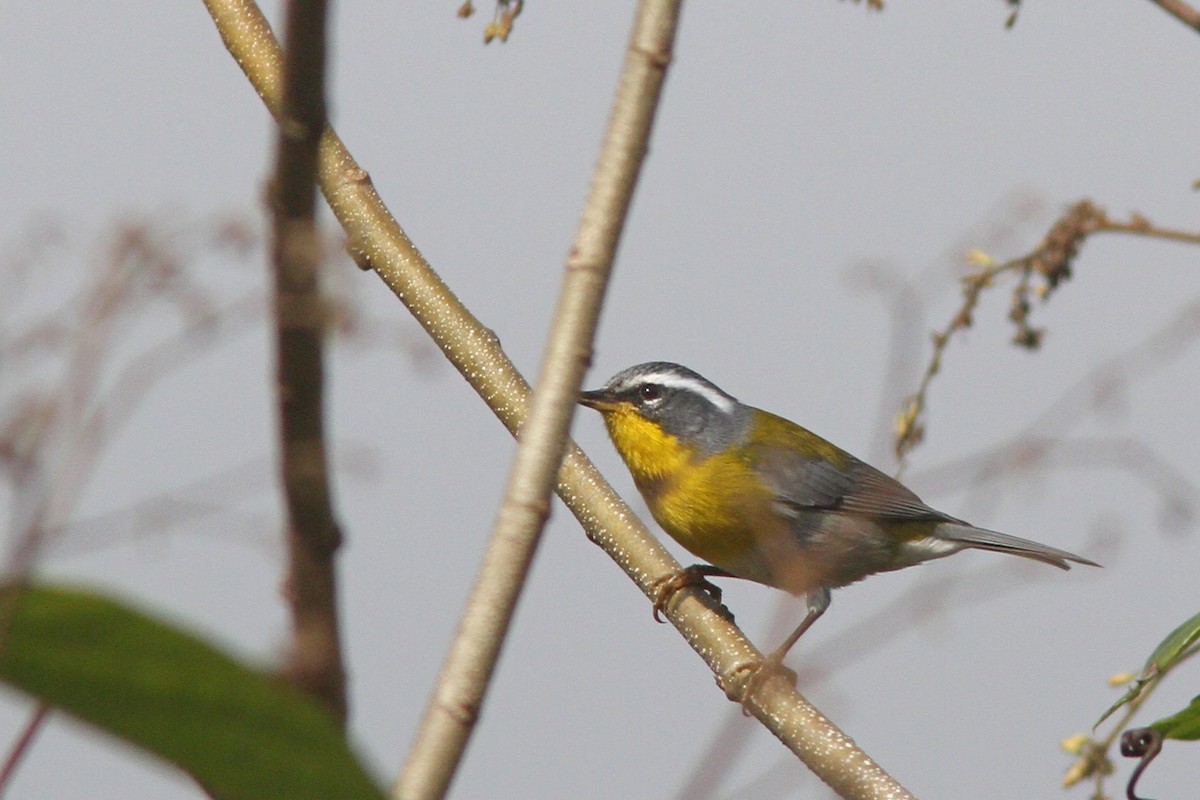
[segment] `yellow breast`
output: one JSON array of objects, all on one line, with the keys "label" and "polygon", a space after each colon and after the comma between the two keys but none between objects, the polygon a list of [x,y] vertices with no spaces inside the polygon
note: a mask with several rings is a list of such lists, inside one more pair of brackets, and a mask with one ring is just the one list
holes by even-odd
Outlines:
[{"label": "yellow breast", "polygon": [[771,511],[771,493],[760,485],[750,467],[735,449],[732,453],[704,457],[691,447],[630,410],[618,409],[606,415],[606,424],[615,447],[627,465],[639,490],[656,520],[670,536],[697,557],[742,577],[770,583],[758,541],[780,526],[781,522]]}]

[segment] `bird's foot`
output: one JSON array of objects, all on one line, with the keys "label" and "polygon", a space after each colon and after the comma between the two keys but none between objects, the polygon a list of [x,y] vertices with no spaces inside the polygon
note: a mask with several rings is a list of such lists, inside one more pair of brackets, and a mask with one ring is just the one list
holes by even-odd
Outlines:
[{"label": "bird's foot", "polygon": [[719,586],[706,579],[710,575],[728,575],[723,571],[719,571],[707,565],[697,564],[679,570],[656,580],[653,585],[654,593],[653,616],[656,621],[662,623],[666,621],[662,616],[671,600],[677,592],[684,588],[695,587],[705,592],[718,606],[717,610],[727,621],[733,622],[733,615],[722,603],[722,591]]}]

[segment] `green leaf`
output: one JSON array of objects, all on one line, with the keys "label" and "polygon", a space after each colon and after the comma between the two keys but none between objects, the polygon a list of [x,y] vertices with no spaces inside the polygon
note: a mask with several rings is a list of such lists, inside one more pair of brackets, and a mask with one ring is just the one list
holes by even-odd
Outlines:
[{"label": "green leaf", "polygon": [[221,800],[280,800],[303,797],[344,800],[381,800],[383,795],[354,756],[331,714],[282,680],[247,667],[206,642],[122,604],[85,591],[59,588],[0,586],[0,680],[179,766]]},{"label": "green leaf", "polygon": [[1153,667],[1156,674],[1164,672],[1192,653],[1192,648],[1200,639],[1200,613],[1197,613],[1174,630],[1163,640],[1153,652],[1147,661],[1143,674],[1148,674]]},{"label": "green leaf", "polygon": [[1158,731],[1164,739],[1193,740],[1200,739],[1200,696],[1196,696],[1188,706],[1175,714],[1152,723],[1151,727]]},{"label": "green leaf", "polygon": [[1200,613],[1197,613],[1168,634],[1155,649],[1147,660],[1140,677],[1132,683],[1128,691],[1103,714],[1093,727],[1097,727],[1116,711],[1138,697],[1146,686],[1152,683],[1181,661],[1196,653],[1200,648]]}]

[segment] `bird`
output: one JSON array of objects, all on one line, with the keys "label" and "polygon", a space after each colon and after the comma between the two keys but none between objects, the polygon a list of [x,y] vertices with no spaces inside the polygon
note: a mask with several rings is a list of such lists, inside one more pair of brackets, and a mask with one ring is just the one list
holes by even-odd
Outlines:
[{"label": "bird", "polygon": [[656,619],[679,588],[700,585],[720,603],[720,591],[707,577],[737,577],[805,597],[806,613],[798,627],[759,666],[781,668],[787,652],[830,606],[831,592],[877,573],[901,569],[969,549],[995,551],[1039,561],[1065,570],[1073,563],[1099,567],[1091,560],[1051,546],[978,527],[930,507],[897,480],[788,419],[742,403],[697,372],[675,363],[655,360],[621,370],[597,390],[581,392],[578,403],[601,413],[609,436],[655,520],[678,543],[702,561],[658,581],[653,610]]}]

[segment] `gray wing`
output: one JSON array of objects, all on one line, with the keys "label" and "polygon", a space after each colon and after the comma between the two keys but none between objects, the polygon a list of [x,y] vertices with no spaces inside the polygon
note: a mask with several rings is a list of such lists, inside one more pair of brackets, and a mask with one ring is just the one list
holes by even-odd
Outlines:
[{"label": "gray wing", "polygon": [[[894,479],[843,451],[834,451],[842,463],[803,455],[787,449],[759,447],[753,457],[755,469],[761,478],[776,493],[776,503],[793,522],[793,531],[800,535],[814,531],[819,527],[819,512],[859,515],[876,521],[949,523],[937,526],[931,536],[957,546],[939,553],[945,556],[965,547],[996,551],[1038,560],[1063,569],[1069,569],[1069,561],[1098,567],[1095,562],[1065,551],[1028,540],[976,527],[927,506],[911,491]],[[917,560],[925,560],[937,555],[930,551]],[[849,575],[842,582],[850,582],[863,576]],[[895,569],[895,564],[880,569]]]},{"label": "gray wing", "polygon": [[820,510],[867,516],[900,522],[909,521],[939,521],[961,523],[961,521],[933,509],[922,502],[917,495],[889,476],[848,454],[841,451],[842,464],[780,448],[760,448],[755,461],[755,468],[762,480],[774,490],[779,502],[798,511]]}]

